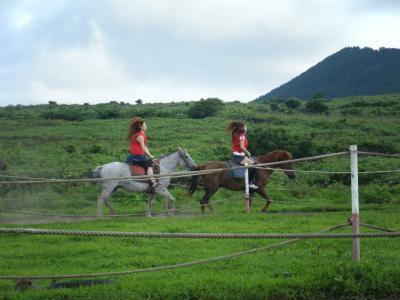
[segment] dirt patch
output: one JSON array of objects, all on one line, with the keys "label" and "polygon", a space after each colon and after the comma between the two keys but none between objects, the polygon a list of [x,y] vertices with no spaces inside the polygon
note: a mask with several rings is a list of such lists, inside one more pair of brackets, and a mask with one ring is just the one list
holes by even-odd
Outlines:
[{"label": "dirt patch", "polygon": [[[79,222],[91,221],[99,219],[110,219],[112,218],[106,215],[102,218],[93,216],[70,216],[66,217],[58,216],[39,216],[31,215],[19,217],[10,215],[6,216],[0,216],[0,224],[46,224],[58,222],[68,223]],[[151,218],[165,218],[172,217],[187,218],[191,218],[199,215],[200,214],[188,211],[177,211],[174,215],[170,215],[166,213],[153,213]],[[146,217],[144,214],[143,215],[120,217],[115,217],[112,219],[120,218],[142,218]]]},{"label": "dirt patch", "polygon": [[59,222],[64,222],[66,223],[84,221],[90,221],[98,219],[95,217],[69,217],[49,216],[45,217],[41,216],[32,216],[20,218],[12,216],[3,216],[1,217],[0,218],[0,224],[45,224]]}]

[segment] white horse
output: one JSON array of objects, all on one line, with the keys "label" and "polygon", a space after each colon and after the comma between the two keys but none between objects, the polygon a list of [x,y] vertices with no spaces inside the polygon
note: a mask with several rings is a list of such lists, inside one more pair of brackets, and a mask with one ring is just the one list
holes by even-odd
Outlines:
[{"label": "white horse", "polygon": [[[114,214],[114,209],[108,201],[111,195],[115,192],[118,187],[121,187],[128,191],[135,192],[147,192],[149,187],[148,181],[140,181],[121,179],[123,180],[106,180],[101,183],[102,192],[97,202],[97,215],[102,216],[103,214],[103,205],[106,205],[110,209],[110,214]],[[159,157],[160,165],[160,174],[164,174],[174,172],[179,165],[188,169],[194,169],[197,165],[185,149],[178,148],[178,150]],[[105,179],[110,178],[127,177],[132,176],[129,165],[123,162],[113,162],[98,167],[92,172],[92,177]],[[167,189],[170,183],[170,177],[161,177],[153,193],[147,193],[148,199],[147,216],[151,216],[152,201],[155,193],[159,194],[164,197],[166,209],[169,209],[168,201],[171,200],[173,203],[173,210],[175,210],[175,198],[171,195]]]}]

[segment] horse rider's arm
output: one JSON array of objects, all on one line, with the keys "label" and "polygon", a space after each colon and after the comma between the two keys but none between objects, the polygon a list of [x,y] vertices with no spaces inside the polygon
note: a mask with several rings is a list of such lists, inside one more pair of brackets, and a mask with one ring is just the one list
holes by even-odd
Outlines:
[{"label": "horse rider's arm", "polygon": [[244,147],[244,139],[241,138],[240,141],[240,147],[241,151],[242,151],[249,157],[251,157],[251,155],[249,151]]},{"label": "horse rider's arm", "polygon": [[152,159],[153,157],[153,156],[149,151],[147,147],[144,143],[144,140],[142,136],[137,136],[136,140],[138,141],[141,146],[142,149],[146,155]]}]

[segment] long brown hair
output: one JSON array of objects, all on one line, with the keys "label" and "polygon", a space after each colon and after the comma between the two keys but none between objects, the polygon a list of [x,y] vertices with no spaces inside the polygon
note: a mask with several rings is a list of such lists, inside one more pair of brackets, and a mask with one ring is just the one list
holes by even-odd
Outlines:
[{"label": "long brown hair", "polygon": [[133,137],[136,133],[140,132],[145,121],[145,120],[139,117],[133,117],[129,122],[128,129],[128,133],[127,137],[130,141],[132,139],[132,135]]},{"label": "long brown hair", "polygon": [[239,134],[244,132],[245,123],[241,121],[233,121],[226,127],[226,131],[229,132],[232,138],[235,136],[233,135]]}]

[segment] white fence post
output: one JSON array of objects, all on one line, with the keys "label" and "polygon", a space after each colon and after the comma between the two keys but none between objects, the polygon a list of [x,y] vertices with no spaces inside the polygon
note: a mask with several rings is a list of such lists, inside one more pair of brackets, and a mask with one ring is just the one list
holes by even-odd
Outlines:
[{"label": "white fence post", "polygon": [[248,164],[246,162],[245,167],[245,197],[244,201],[246,214],[250,212],[250,206],[249,201],[250,203],[249,185],[249,180],[248,167],[247,169]]},{"label": "white fence post", "polygon": [[[350,145],[351,171],[351,179],[352,201],[352,230],[353,234],[359,234],[359,221],[360,223],[359,214],[359,203],[358,180],[358,162],[357,145]],[[352,252],[353,256],[353,260],[360,261],[360,238],[353,238],[353,250]]]}]

